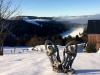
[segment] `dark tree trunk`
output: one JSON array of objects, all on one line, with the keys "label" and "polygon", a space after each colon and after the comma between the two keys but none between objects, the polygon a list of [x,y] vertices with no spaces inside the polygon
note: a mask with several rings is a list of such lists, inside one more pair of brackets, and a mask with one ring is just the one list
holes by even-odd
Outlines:
[{"label": "dark tree trunk", "polygon": [[3,55],[3,42],[0,42],[0,55]]},{"label": "dark tree trunk", "polygon": [[0,56],[2,51],[1,50],[1,41],[0,44]]}]

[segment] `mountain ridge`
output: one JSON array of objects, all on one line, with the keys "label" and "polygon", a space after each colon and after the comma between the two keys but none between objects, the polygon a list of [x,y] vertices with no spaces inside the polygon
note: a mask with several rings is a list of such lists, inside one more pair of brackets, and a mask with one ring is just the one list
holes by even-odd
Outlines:
[{"label": "mountain ridge", "polygon": [[[50,21],[54,21],[52,20],[57,21],[63,22],[64,21],[68,21],[72,23],[85,24],[89,23],[88,22],[88,20],[92,20],[96,19],[96,20],[100,19],[100,14],[96,14],[94,15],[87,15],[73,16],[65,16],[51,17],[45,17],[31,16],[18,16],[10,19],[17,20],[23,20],[24,17],[26,17],[30,19],[30,20],[35,19],[39,19],[37,20],[41,19],[49,19]],[[43,20],[41,20],[41,21],[42,21]]]}]

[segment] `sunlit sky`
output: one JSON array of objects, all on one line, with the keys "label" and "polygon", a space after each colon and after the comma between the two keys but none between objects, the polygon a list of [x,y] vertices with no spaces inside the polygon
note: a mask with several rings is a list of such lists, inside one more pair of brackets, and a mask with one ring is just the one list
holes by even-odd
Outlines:
[{"label": "sunlit sky", "polygon": [[85,15],[89,15],[100,14],[100,0],[13,0],[13,4],[17,4],[16,5],[20,4],[20,8],[22,12],[22,15],[33,16],[43,16],[47,17],[60,16],[76,16]]}]

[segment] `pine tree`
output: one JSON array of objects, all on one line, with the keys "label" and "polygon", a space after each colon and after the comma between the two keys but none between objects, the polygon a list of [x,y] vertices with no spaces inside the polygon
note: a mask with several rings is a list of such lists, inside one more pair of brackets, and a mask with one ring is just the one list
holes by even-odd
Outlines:
[{"label": "pine tree", "polygon": [[91,44],[87,44],[86,48],[86,52],[90,53],[95,52],[96,52],[95,46],[94,46]]}]

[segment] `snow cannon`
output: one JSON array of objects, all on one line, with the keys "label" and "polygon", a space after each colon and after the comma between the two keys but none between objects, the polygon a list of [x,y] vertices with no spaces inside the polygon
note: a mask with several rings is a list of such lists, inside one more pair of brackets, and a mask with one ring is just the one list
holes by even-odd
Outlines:
[{"label": "snow cannon", "polygon": [[63,59],[62,60],[60,59],[59,50],[57,46],[54,42],[50,40],[46,40],[45,42],[45,46],[46,54],[48,57],[51,63],[52,69],[52,70],[57,72],[58,73],[68,73],[73,74],[75,71],[72,67],[73,62],[77,54],[77,43],[74,39],[74,41],[70,41],[65,47],[63,51]]}]

